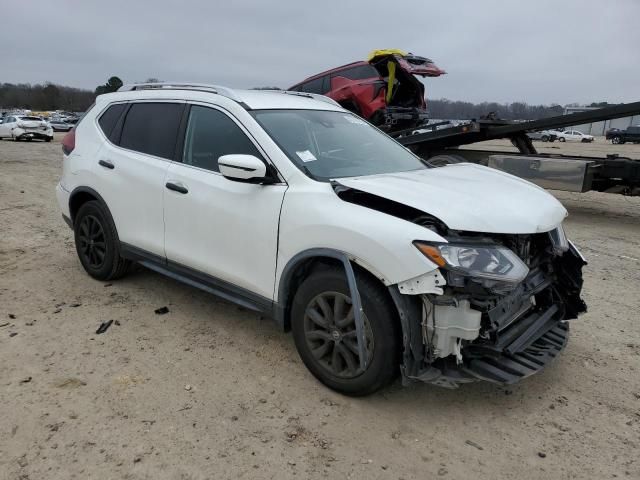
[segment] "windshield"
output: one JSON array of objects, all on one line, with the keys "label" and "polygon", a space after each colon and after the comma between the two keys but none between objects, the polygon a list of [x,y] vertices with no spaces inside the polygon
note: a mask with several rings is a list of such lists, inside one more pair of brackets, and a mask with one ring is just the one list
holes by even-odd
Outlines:
[{"label": "windshield", "polygon": [[358,117],[347,112],[304,110],[256,110],[250,112],[259,123],[296,166],[312,178],[322,181],[336,178],[408,171],[427,168],[421,160],[402,146]]}]

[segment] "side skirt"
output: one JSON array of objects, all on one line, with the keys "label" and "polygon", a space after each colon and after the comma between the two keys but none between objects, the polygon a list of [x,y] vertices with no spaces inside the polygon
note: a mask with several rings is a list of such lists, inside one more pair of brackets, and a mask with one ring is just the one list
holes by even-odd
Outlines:
[{"label": "side skirt", "polygon": [[177,263],[169,261],[165,258],[148,252],[123,242],[120,243],[121,255],[125,258],[137,262],[145,267],[181,282],[215,295],[239,306],[273,317],[275,305],[272,300],[212,276]]}]

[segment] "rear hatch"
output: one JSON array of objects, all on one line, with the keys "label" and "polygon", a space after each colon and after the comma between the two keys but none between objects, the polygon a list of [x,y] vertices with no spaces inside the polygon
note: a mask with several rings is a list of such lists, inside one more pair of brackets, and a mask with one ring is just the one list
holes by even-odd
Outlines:
[{"label": "rear hatch", "polygon": [[416,108],[424,110],[426,106],[424,84],[415,76],[430,77],[437,77],[446,73],[445,71],[436,66],[434,62],[427,58],[405,53],[399,50],[376,50],[369,55],[369,63],[375,67],[387,83],[386,94],[387,106],[394,107]]},{"label": "rear hatch", "polygon": [[46,130],[47,128],[46,122],[41,119],[37,117],[19,117],[17,122],[20,127],[26,130]]}]

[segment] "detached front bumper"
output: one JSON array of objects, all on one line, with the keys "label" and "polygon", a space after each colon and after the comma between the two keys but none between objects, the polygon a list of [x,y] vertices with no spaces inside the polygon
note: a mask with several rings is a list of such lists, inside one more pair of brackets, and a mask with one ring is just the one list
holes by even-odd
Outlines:
[{"label": "detached front bumper", "polygon": [[531,269],[526,279],[511,292],[486,301],[486,297],[474,298],[477,293],[456,292],[443,295],[404,295],[396,285],[389,288],[400,315],[404,336],[404,353],[402,371],[404,383],[420,381],[454,389],[462,384],[482,380],[500,384],[513,384],[544,369],[566,347],[569,335],[569,321],[587,309],[580,297],[582,282],[581,269],[586,262],[572,244],[569,250],[545,264],[541,264]]}]

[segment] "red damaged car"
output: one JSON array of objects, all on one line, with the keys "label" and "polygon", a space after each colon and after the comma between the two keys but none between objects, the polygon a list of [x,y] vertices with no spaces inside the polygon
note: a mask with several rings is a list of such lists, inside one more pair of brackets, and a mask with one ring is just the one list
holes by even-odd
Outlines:
[{"label": "red damaged car", "polygon": [[314,75],[291,87],[287,90],[326,95],[339,103],[345,108],[356,113],[384,130],[396,130],[415,127],[425,122],[428,118],[425,99],[425,87],[415,76],[436,77],[446,73],[434,64],[432,60],[398,50],[375,50],[369,56],[368,60],[355,62]]}]

